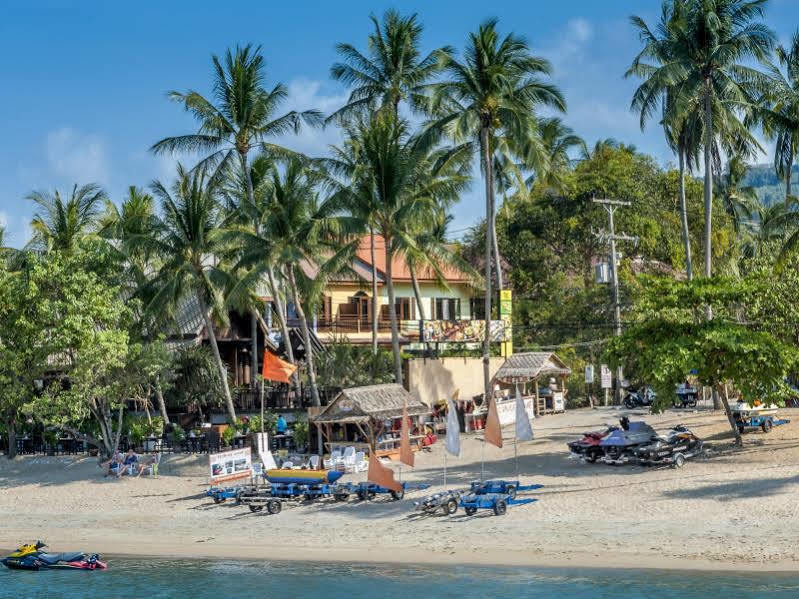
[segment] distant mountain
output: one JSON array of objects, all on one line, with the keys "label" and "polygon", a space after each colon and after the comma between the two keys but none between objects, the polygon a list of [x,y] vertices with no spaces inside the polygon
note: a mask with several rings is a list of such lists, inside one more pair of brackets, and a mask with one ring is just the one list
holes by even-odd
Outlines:
[{"label": "distant mountain", "polygon": [[[766,205],[771,205],[775,203],[784,201],[785,195],[785,182],[777,179],[773,164],[748,165],[746,174],[743,179],[742,186],[750,186],[754,188],[761,201]],[[799,168],[795,164],[792,170],[792,195],[799,194]]]}]

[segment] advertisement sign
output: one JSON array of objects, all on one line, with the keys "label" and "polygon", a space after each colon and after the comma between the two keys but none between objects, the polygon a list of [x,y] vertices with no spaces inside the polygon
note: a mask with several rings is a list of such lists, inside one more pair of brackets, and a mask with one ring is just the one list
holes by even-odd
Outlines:
[{"label": "advertisement sign", "polygon": [[602,363],[601,368],[601,388],[608,389],[612,388],[612,377],[611,372],[608,366]]},{"label": "advertisement sign", "polygon": [[503,341],[501,349],[501,355],[505,357],[511,356],[513,352],[512,341],[512,290],[506,289],[500,290],[499,316],[503,324]]},{"label": "advertisement sign", "polygon": [[211,484],[242,478],[248,478],[252,476],[251,448],[247,447],[213,454],[209,454],[209,477]]},{"label": "advertisement sign", "polygon": [[590,364],[585,367],[585,383],[588,384],[592,384],[594,381],[594,368],[592,364]]},{"label": "advertisement sign", "polygon": [[[484,341],[485,321],[481,320],[425,320],[423,324],[424,328],[423,333],[425,342],[466,342],[476,343]],[[505,323],[501,320],[492,320],[490,324],[490,341],[495,342],[505,341]]]}]

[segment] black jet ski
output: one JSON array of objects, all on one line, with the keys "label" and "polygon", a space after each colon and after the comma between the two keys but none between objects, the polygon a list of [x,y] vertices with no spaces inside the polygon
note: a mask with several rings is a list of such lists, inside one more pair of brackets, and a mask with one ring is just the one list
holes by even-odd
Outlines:
[{"label": "black jet ski", "polygon": [[635,451],[638,447],[649,443],[658,436],[656,431],[643,421],[631,421],[625,416],[620,419],[621,428],[613,431],[598,444],[604,453],[602,461],[609,464],[625,464],[636,460]]},{"label": "black jet ski", "polygon": [[677,425],[663,437],[659,437],[652,442],[635,449],[635,455],[641,463],[646,465],[669,464],[679,468],[683,466],[685,460],[700,455],[703,451],[703,442],[691,431],[683,425]]},{"label": "black jet ski", "polygon": [[72,552],[54,553],[42,551],[47,545],[38,540],[36,543],[24,545],[0,561],[10,569],[40,571],[38,570],[51,569],[87,570],[107,569],[107,565],[99,559],[97,554],[88,555],[82,552]]}]

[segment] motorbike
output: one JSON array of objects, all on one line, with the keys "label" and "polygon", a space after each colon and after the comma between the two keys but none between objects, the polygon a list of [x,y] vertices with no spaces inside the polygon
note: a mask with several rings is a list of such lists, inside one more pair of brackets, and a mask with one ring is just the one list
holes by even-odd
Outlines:
[{"label": "motorbike", "polygon": [[655,430],[643,421],[631,421],[625,416],[620,419],[621,428],[613,431],[602,440],[599,445],[603,452],[602,462],[619,465],[636,460],[635,451],[639,446],[649,444],[657,435]]},{"label": "motorbike", "polygon": [[683,425],[676,425],[663,437],[659,437],[651,443],[636,448],[635,454],[641,464],[648,465],[669,464],[677,468],[681,468],[687,459],[700,455],[703,451],[703,442],[691,431]]},{"label": "motorbike", "polygon": [[585,432],[583,438],[575,441],[570,442],[567,444],[571,453],[581,458],[590,463],[594,462],[603,455],[604,451],[600,446],[601,441],[609,434],[619,428],[615,426],[608,426],[606,429],[597,431]]},{"label": "motorbike", "polygon": [[10,569],[37,571],[47,569],[92,570],[101,570],[107,568],[107,564],[101,561],[98,554],[88,554],[81,552],[73,552],[53,553],[41,551],[48,546],[40,540],[35,543],[27,544],[22,546],[1,560],[4,565]]},{"label": "motorbike", "polygon": [[644,387],[638,390],[632,390],[628,392],[623,401],[623,405],[628,409],[633,409],[637,407],[650,407],[656,398],[655,392],[650,387]]}]

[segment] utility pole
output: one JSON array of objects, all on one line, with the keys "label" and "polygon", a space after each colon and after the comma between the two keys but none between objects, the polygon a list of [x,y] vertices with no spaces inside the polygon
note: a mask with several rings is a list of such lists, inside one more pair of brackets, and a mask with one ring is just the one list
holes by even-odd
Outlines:
[{"label": "utility pole", "polygon": [[[621,321],[617,265],[616,241],[628,241],[638,243],[638,238],[622,234],[615,234],[614,213],[620,207],[630,206],[630,202],[610,199],[593,199],[592,201],[603,206],[607,212],[609,217],[609,233],[599,233],[600,241],[609,242],[611,251],[611,262],[612,286],[614,310],[615,332],[616,337],[621,335]],[[623,371],[620,366],[617,370],[616,401],[621,402],[621,382],[623,379]]]}]

